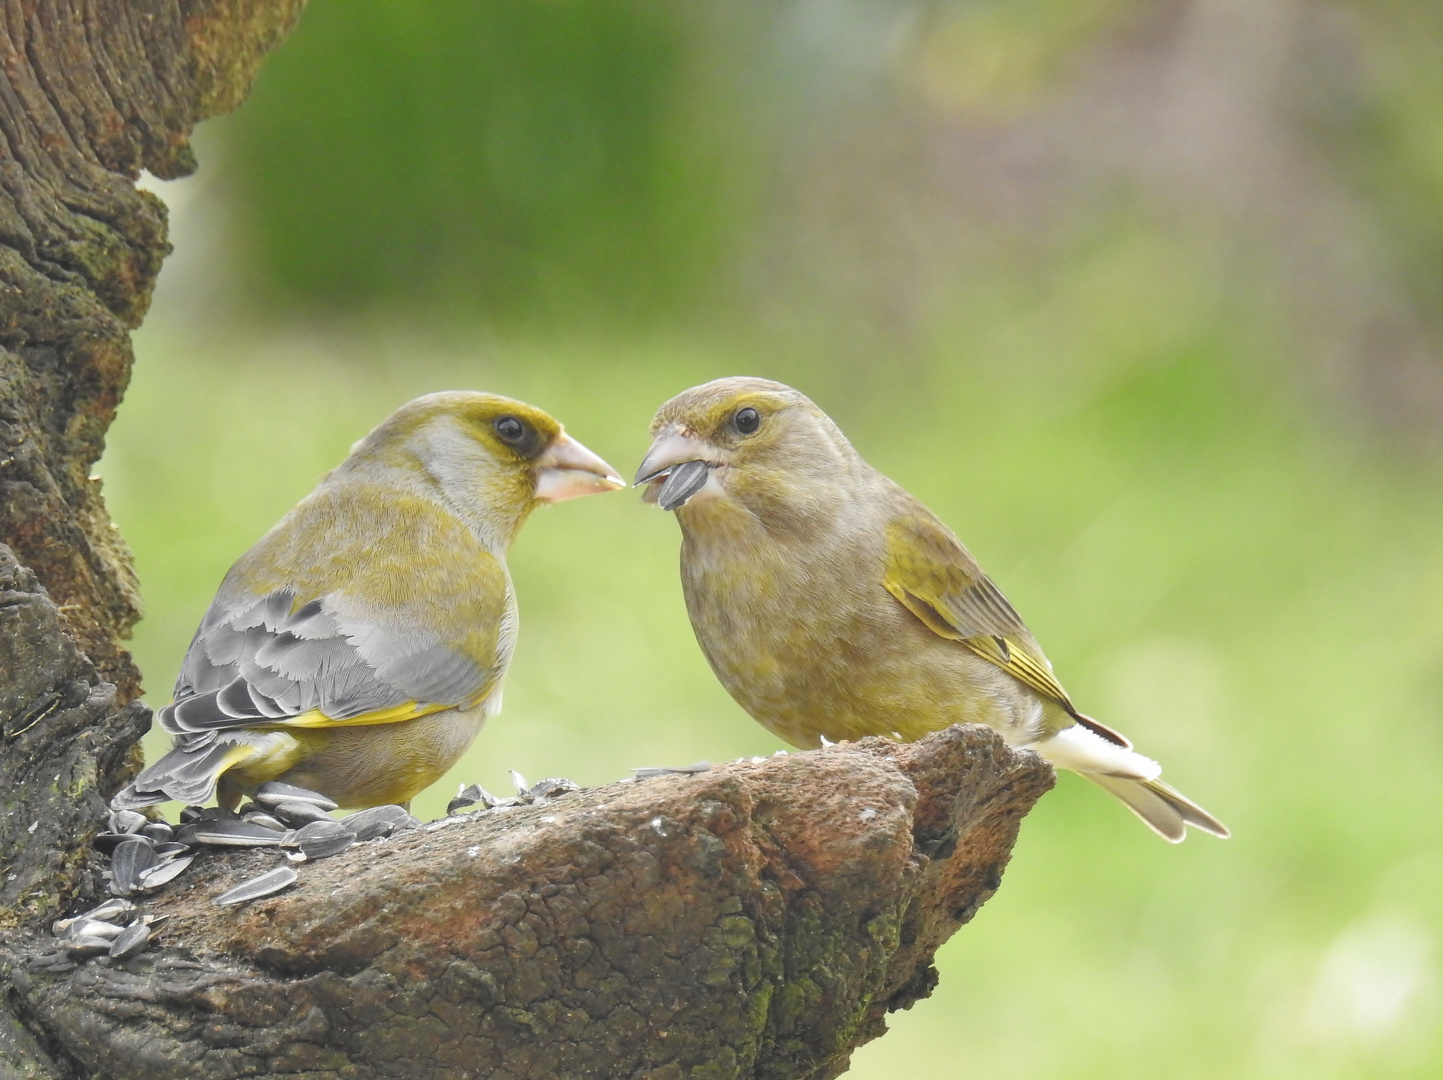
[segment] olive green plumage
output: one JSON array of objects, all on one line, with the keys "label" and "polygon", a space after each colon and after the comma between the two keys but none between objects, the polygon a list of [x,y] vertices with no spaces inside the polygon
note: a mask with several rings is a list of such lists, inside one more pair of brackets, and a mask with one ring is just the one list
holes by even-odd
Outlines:
[{"label": "olive green plumage", "polygon": [[231,807],[261,784],[273,778],[315,789],[347,808],[407,802],[455,763],[500,704],[502,682],[514,648],[518,612],[504,556],[531,511],[540,504],[625,486],[610,467],[574,440],[546,412],[507,398],[471,392],[429,394],[402,407],[354,446],[350,456],[232,566],[202,621],[183,663],[172,702],[157,713],[162,728],[175,736],[175,747],[114,798],[117,807],[143,807],[172,799],[201,804],[219,789],[220,804]]},{"label": "olive green plumage", "polygon": [[699,644],[724,687],[755,719],[791,744],[805,748],[874,734],[910,741],[955,722],[994,726],[1012,745],[1031,747],[1057,765],[1077,770],[1120,798],[1159,834],[1176,843],[1190,825],[1226,837],[1222,824],[1158,779],[1159,768],[1119,735],[1076,710],[1030,630],[958,539],[917,499],[863,461],[834,423],[804,395],[784,385],[760,379],[730,377],[688,390],[662,406],[651,425],[654,441],[636,480],[652,482],[645,498],[675,510],[682,532],[681,573],[686,604]]}]

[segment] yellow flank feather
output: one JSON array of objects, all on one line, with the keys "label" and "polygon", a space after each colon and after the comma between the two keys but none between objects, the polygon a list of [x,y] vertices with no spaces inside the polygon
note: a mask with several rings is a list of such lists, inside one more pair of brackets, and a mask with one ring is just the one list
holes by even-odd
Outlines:
[{"label": "yellow flank feather", "polygon": [[319,710],[314,710],[277,722],[276,728],[324,729],[388,724],[402,722],[454,707],[450,705],[433,703],[423,705],[413,701],[387,709],[377,710],[346,719],[332,719]]}]

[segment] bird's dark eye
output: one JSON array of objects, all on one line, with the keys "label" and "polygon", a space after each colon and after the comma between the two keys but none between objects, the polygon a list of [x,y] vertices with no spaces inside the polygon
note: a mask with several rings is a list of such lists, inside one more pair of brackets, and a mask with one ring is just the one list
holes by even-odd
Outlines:
[{"label": "bird's dark eye", "polygon": [[496,419],[493,426],[498,436],[505,442],[512,445],[519,443],[525,437],[526,429],[522,422],[515,417],[507,415]]},{"label": "bird's dark eye", "polygon": [[738,432],[744,435],[752,434],[759,428],[761,421],[761,416],[757,409],[750,407],[739,409],[734,418],[734,424]]}]

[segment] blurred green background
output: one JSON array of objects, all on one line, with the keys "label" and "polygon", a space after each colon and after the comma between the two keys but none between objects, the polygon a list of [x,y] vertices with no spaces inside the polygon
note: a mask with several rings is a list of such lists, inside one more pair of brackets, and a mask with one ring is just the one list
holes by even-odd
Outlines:
[{"label": "blurred green background", "polygon": [[[1002,891],[939,954],[941,987],[855,1056],[853,1077],[1434,1077],[1443,1074],[1443,851],[1436,798],[1443,789],[1443,462],[1443,6],[1294,0],[704,0],[684,5],[638,0],[313,0],[296,34],[267,64],[249,104],[201,130],[199,176],[155,187],[171,205],[175,247],[138,343],[136,372],[100,469],[112,512],[135,551],[148,610],[133,642],[154,704],[163,704],[190,636],[226,568],[391,408],[424,391],[471,386],[534,401],[628,475],[645,451],[651,411],[679,389],[723,374],[761,374],[799,385],[833,415],[866,457],[921,497],[957,530],[1030,622],[1077,701],[1166,763],[1166,776],[1230,823],[1236,837],[1167,847],[1091,786],[1067,776],[1027,819]],[[506,790],[506,770],[605,784],[636,766],[725,760],[779,748],[720,690],[691,639],[678,585],[676,524],[627,493],[566,504],[534,516],[511,553],[524,624],[502,715],[417,811],[435,816],[461,781]]]}]

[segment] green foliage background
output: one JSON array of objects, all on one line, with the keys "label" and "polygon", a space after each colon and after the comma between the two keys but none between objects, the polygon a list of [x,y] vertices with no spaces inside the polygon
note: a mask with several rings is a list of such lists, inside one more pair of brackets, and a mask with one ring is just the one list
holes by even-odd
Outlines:
[{"label": "green foliage background", "polygon": [[[1130,198],[1087,213],[1046,243],[991,241],[972,262],[919,260],[930,300],[905,326],[854,333],[856,312],[825,301],[842,260],[777,271],[757,251],[805,205],[783,197],[798,144],[885,138],[864,121],[935,56],[955,54],[949,93],[990,124],[1008,123],[1066,85],[1065,71],[1091,44],[1146,14],[1146,5],[1065,0],[926,5],[842,4],[860,41],[902,24],[927,47],[887,52],[882,77],[808,50],[839,37],[797,32],[821,7],[600,2],[314,0],[296,36],[267,65],[252,101],[201,147],[213,175],[174,187],[178,250],[138,344],[138,367],[101,468],[112,512],[135,552],[149,610],[134,643],[154,704],[162,703],[190,636],[227,566],[396,404],[431,389],[481,387],[538,403],[625,474],[640,461],[654,407],[686,386],[723,374],[759,373],[799,385],[835,417],[866,457],[924,499],[963,537],[1032,625],[1077,701],[1165,763],[1168,778],[1231,824],[1235,839],[1165,846],[1101,793],[1067,775],[1027,820],[1003,889],[939,955],[941,987],[857,1056],[851,1075],[867,1077],[1431,1077],[1443,1072],[1443,853],[1434,801],[1443,779],[1443,507],[1433,453],[1312,376],[1277,262],[1239,263],[1204,215],[1192,225]],[[506,770],[605,784],[637,766],[770,753],[780,747],[719,689],[691,639],[676,577],[676,524],[627,493],[566,504],[535,515],[511,554],[523,624],[504,709],[453,775],[417,800],[422,816],[438,815],[459,781],[507,789]],[[1398,260],[1400,294],[1426,305],[1440,268],[1434,237],[1443,200],[1439,21],[1401,4],[1335,10],[1356,20],[1362,103],[1309,113],[1333,176],[1373,213]]]}]

